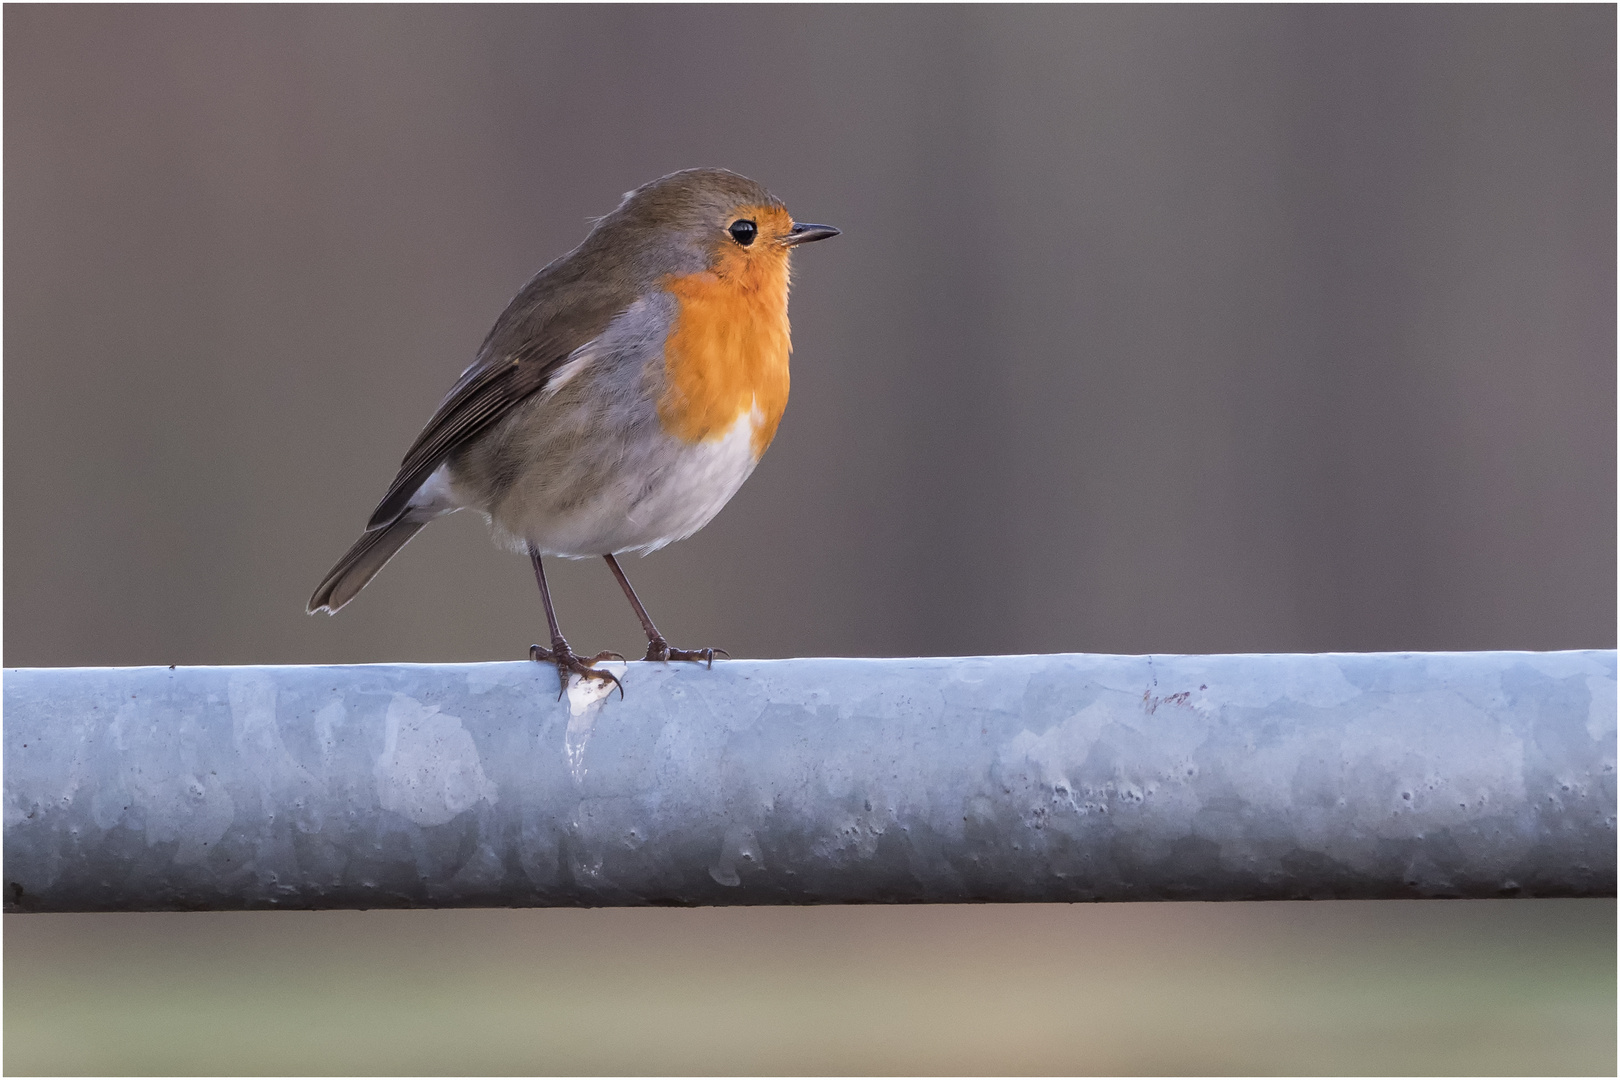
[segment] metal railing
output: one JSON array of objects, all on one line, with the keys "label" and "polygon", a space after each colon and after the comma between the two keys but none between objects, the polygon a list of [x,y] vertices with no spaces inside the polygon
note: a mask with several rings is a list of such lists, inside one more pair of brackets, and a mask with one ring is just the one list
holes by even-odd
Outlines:
[{"label": "metal railing", "polygon": [[7,912],[265,908],[1560,896],[1616,894],[1616,659],[1614,651],[1514,653],[1143,656],[1067,655],[924,659],[814,659],[627,666],[624,699],[576,683],[559,702],[554,669],[532,664],[8,670],[4,677],[4,892]]}]

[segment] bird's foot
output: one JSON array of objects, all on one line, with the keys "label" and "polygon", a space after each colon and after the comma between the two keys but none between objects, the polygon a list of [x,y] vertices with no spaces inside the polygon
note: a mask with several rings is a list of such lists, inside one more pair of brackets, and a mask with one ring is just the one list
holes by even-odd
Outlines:
[{"label": "bird's foot", "polygon": [[622,699],[624,695],[624,689],[619,679],[610,672],[596,670],[592,665],[611,659],[624,660],[623,655],[610,651],[603,651],[588,659],[582,659],[574,654],[566,641],[559,637],[553,641],[552,648],[548,650],[537,644],[530,646],[530,658],[537,662],[548,662],[556,665],[560,681],[559,701],[567,690],[569,674],[577,674],[582,677],[610,682],[619,690]]},{"label": "bird's foot", "polygon": [[726,650],[715,648],[707,648],[695,650],[687,650],[672,648],[661,636],[650,641],[644,661],[691,661],[705,663],[711,668],[713,661],[717,656],[729,659],[730,655]]}]

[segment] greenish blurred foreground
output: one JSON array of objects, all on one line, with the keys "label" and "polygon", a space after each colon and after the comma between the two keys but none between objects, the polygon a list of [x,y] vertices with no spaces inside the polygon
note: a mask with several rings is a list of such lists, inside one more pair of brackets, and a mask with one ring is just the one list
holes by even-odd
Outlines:
[{"label": "greenish blurred foreground", "polygon": [[1613,900],[860,908],[658,909],[5,916],[5,1072],[18,1073],[424,1074],[977,1073],[1614,1074],[1616,1067],[1616,939]]}]

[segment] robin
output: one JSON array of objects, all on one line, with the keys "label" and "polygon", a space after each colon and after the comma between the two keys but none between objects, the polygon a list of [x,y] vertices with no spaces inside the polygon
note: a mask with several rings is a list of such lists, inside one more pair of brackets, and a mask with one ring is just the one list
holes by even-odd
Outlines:
[{"label": "robin", "polygon": [[644,660],[711,662],[723,649],[673,649],[658,630],[616,560],[619,553],[649,553],[697,532],[715,516],[752,472],[776,431],[789,395],[789,258],[794,247],[840,234],[831,226],[795,223],[782,203],[756,182],[724,169],[691,169],[670,174],[626,194],[615,210],[597,221],[580,246],[541,269],[513,299],[411,448],[363,534],[318,586],[307,607],[310,612],[340,610],[428,521],[471,508],[490,520],[497,543],[528,553],[551,633],[551,647],[530,646],[531,659],[556,664],[564,689],[571,673],[620,685],[614,674],[593,667],[616,652],[578,658],[558,628],[541,557],[603,557],[640,620],[649,642]]}]

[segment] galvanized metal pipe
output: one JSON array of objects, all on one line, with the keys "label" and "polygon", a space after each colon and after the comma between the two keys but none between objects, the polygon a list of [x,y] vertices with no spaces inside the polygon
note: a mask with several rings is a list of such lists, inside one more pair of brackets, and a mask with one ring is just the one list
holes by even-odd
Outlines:
[{"label": "galvanized metal pipe", "polygon": [[828,659],[627,666],[624,700],[576,684],[560,702],[553,669],[530,663],[332,667],[8,670],[4,684],[4,875],[6,911],[453,906],[1553,896],[1614,896],[1616,877],[1616,660],[1614,651],[1546,653],[1128,656],[1075,655],[893,660]]}]

